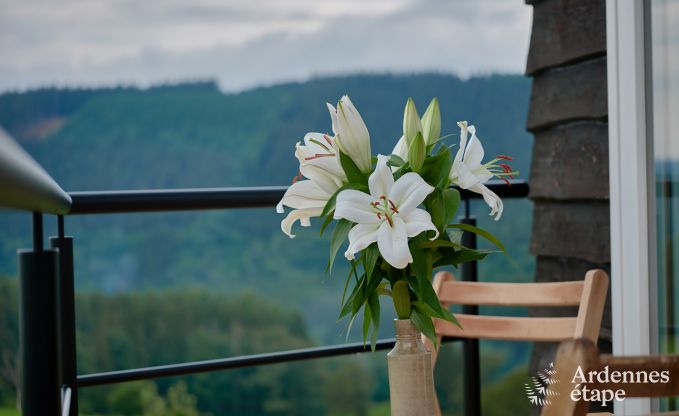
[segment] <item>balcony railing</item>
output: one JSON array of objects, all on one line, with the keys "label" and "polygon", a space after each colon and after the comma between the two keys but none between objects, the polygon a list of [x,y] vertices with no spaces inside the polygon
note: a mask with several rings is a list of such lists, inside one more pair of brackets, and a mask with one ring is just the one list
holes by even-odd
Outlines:
[{"label": "balcony railing", "polygon": [[[19,250],[20,308],[20,361],[22,368],[22,412],[24,416],[64,415],[73,416],[78,414],[78,389],[83,387],[272,364],[368,352],[362,343],[336,345],[151,367],[77,376],[73,255],[73,238],[65,236],[63,215],[153,212],[268,207],[276,206],[287,187],[267,187],[79,192],[67,193],[25,152],[5,133],[0,129],[0,206],[33,212],[33,249]],[[466,415],[480,415],[480,380],[478,340],[459,340],[464,342],[464,391]],[[529,186],[523,181],[513,181],[510,186],[500,182],[491,182],[488,187],[503,198],[526,198]],[[45,214],[57,215],[57,236],[49,239],[49,248],[43,248],[43,218]],[[481,198],[478,194],[461,190],[464,206],[462,222],[474,224],[476,220],[470,216],[470,199]],[[462,279],[473,281],[477,280],[477,268],[474,262],[462,265]],[[469,247],[476,248],[476,234],[465,233],[463,243]],[[377,350],[391,349],[394,339],[384,339],[377,342]],[[477,314],[477,306],[464,306],[464,313]]]}]

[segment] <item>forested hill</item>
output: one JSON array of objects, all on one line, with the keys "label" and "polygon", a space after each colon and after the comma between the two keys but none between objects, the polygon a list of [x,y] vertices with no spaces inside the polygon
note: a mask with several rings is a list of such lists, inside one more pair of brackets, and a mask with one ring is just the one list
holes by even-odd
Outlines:
[{"label": "forested hill", "polygon": [[335,102],[342,94],[349,94],[369,126],[374,150],[388,153],[400,134],[403,107],[407,97],[412,96],[422,112],[431,97],[439,96],[444,122],[444,134],[457,132],[456,121],[465,119],[475,124],[488,152],[515,154],[519,169],[527,170],[530,151],[530,138],[524,130],[529,80],[521,76],[491,76],[462,80],[453,76],[428,74],[407,76],[367,75],[315,79],[304,83],[290,83],[232,94],[222,94],[215,84],[209,82],[158,87],[145,90],[126,88],[91,90],[66,90],[50,89],[0,95],[0,124],[21,140],[23,144],[66,190],[118,189],[123,188],[229,186],[287,184],[297,171],[292,151],[295,143],[308,131],[330,131],[330,121],[324,102]]}]

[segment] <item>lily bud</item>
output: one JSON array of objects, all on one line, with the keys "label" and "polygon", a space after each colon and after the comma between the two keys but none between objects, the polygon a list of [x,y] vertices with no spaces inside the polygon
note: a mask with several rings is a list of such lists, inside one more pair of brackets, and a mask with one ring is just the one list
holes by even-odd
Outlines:
[{"label": "lily bud", "polygon": [[424,140],[421,132],[418,132],[415,137],[410,144],[408,151],[408,160],[413,171],[418,173],[421,169],[426,155],[426,148]]},{"label": "lily bud", "polygon": [[369,173],[372,169],[370,141],[368,130],[361,116],[350,100],[345,94],[338,103],[336,109],[328,104],[333,123],[333,129],[336,135],[335,140],[340,150],[351,158],[358,168],[364,173]]},{"label": "lily bud", "polygon": [[427,146],[439,139],[441,130],[441,117],[438,99],[434,98],[430,103],[425,112],[422,118],[422,125],[424,141]]},{"label": "lily bud", "polygon": [[409,97],[404,111],[403,128],[403,134],[409,147],[411,143],[417,134],[422,132],[422,125],[413,100]]}]

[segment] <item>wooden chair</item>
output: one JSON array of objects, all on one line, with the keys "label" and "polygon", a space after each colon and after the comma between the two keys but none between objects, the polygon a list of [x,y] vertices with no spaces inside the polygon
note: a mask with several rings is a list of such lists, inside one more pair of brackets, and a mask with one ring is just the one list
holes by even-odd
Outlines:
[{"label": "wooden chair", "polygon": [[[582,416],[587,414],[589,402],[583,400],[575,401],[571,399],[571,394],[576,385],[571,382],[579,365],[587,377],[589,371],[601,371],[608,367],[609,375],[615,371],[636,373],[641,370],[646,373],[668,371],[668,383],[614,383],[610,381],[606,383],[601,383],[595,379],[593,384],[587,383],[588,389],[608,389],[613,391],[624,390],[625,398],[640,397],[666,397],[679,395],[679,355],[638,356],[634,357],[622,356],[599,355],[596,347],[593,342],[587,339],[577,339],[562,342],[558,350],[555,362],[556,376],[560,383],[550,385],[549,390],[557,394],[551,395],[551,404],[543,407],[541,416]],[[609,415],[613,413],[592,413],[588,415]],[[663,415],[678,415],[678,412],[663,413]]]},{"label": "wooden chair", "polygon": [[[435,319],[434,323],[439,344],[443,336],[484,339],[524,341],[547,341],[558,342],[568,339],[585,338],[597,343],[608,287],[608,275],[602,270],[589,270],[583,281],[547,283],[493,283],[456,281],[451,272],[440,272],[435,275],[433,283],[436,292],[442,304],[446,307],[456,304],[461,305],[538,307],[558,307],[579,306],[577,317],[513,317],[455,314],[463,329],[447,321]],[[423,337],[426,346],[432,353],[432,366],[436,364],[437,352],[430,341]],[[442,415],[437,400],[436,406],[437,416]]]}]

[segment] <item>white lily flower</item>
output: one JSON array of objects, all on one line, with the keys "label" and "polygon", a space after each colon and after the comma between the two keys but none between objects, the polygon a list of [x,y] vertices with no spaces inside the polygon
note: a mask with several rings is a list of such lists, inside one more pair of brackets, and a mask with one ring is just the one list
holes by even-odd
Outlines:
[{"label": "white lily flower", "polygon": [[304,138],[304,144],[297,142],[295,154],[300,163],[300,174],[309,179],[297,181],[290,186],[277,206],[277,212],[284,213],[284,205],[293,209],[280,224],[284,233],[293,238],[292,227],[298,219],[302,226],[310,226],[310,218],[320,216],[328,200],[346,181],[346,177],[339,163],[336,150],[332,139],[326,135],[318,133],[308,133]]},{"label": "white lily flower", "polygon": [[316,133],[308,133],[304,138],[304,145],[298,142],[296,145],[295,155],[300,163],[300,173],[305,177],[315,182],[319,187],[332,194],[347,181],[346,175],[343,170],[340,164],[335,142],[327,135]]},{"label": "white lily flower", "polygon": [[368,129],[358,111],[354,106],[348,96],[344,95],[338,103],[336,108],[327,102],[332,121],[332,128],[335,135],[335,141],[338,147],[341,151],[352,159],[361,172],[366,173],[370,172],[372,168],[370,140]]},{"label": "white lily flower", "polygon": [[407,173],[394,182],[393,174],[387,165],[387,156],[379,155],[376,169],[369,177],[369,194],[355,190],[344,190],[337,195],[334,219],[344,218],[357,224],[349,232],[349,245],[344,257],[350,260],[354,258],[354,254],[364,249],[374,242],[378,245],[379,251],[384,259],[395,268],[402,269],[413,261],[408,245],[408,239],[428,230],[436,231],[434,238],[438,237],[438,232],[431,220],[430,214],[422,209],[416,207],[435,189],[425,182],[419,174],[412,172]]},{"label": "white lily flower", "polygon": [[[452,183],[460,187],[482,195],[485,201],[491,209],[490,215],[495,216],[494,220],[499,220],[503,211],[503,204],[500,198],[483,184],[498,173],[489,170],[498,159],[496,159],[489,163],[482,165],[481,162],[484,156],[484,151],[480,141],[476,135],[474,126],[468,126],[466,121],[462,121],[457,124],[461,128],[460,141],[460,145],[454,160],[453,164],[449,177]],[[467,141],[469,131],[471,134],[471,139]]]}]

